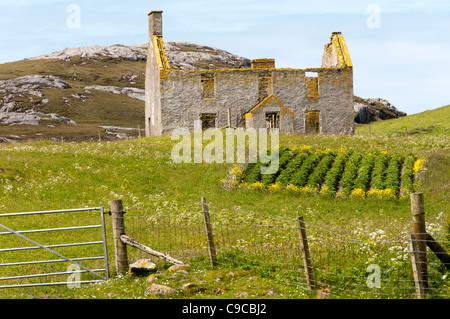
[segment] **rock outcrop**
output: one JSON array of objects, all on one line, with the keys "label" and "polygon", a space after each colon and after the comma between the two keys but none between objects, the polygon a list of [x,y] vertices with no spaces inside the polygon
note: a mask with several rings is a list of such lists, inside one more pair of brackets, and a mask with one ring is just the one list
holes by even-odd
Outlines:
[{"label": "rock outcrop", "polygon": [[356,103],[354,104],[355,118],[355,122],[360,124],[369,122],[371,116],[369,107],[367,105],[360,103]]},{"label": "rock outcrop", "polygon": [[39,90],[43,89],[47,89],[56,88],[61,89],[70,88],[69,84],[65,81],[55,76],[49,75],[29,75],[16,78],[0,81],[0,95],[4,95],[0,100],[0,111],[3,112],[8,111],[1,106],[18,97],[22,97],[26,95],[32,95],[38,97],[42,97],[43,93]]},{"label": "rock outcrop", "polygon": [[223,50],[218,49],[213,47],[189,42],[167,42],[165,45],[167,58],[172,68],[185,70],[202,69],[229,68],[251,68],[251,60],[246,58],[235,55]]},{"label": "rock outcrop", "polygon": [[[32,125],[36,126],[41,124],[42,121],[51,121],[59,123],[64,123],[71,124],[75,125],[77,123],[70,119],[59,115],[54,113],[48,114],[43,113],[32,110],[28,110],[24,112],[0,112],[0,123],[8,125]],[[46,123],[50,126],[51,124]]]},{"label": "rock outcrop", "polygon": [[[28,75],[16,78],[0,81],[0,123],[10,125],[39,125],[41,121],[53,121],[73,124],[77,124],[69,119],[53,113],[47,114],[30,109],[23,111],[21,109],[21,99],[27,98],[32,102],[33,96],[39,98],[43,97],[42,89],[65,89],[70,87],[67,82],[55,76],[49,75]],[[48,104],[48,99],[41,99],[39,104]]]},{"label": "rock outcrop", "polygon": [[[248,68],[252,66],[250,60],[213,47],[189,42],[166,42],[165,45],[167,58],[172,68],[185,70],[192,69],[232,68]],[[142,44],[126,46],[117,44],[110,46],[95,46],[87,47],[67,48],[53,53],[41,55],[27,60],[50,59],[56,59],[69,60],[73,57],[79,57],[88,59],[101,58],[111,58],[138,61],[147,59],[147,44]]]},{"label": "rock outcrop", "polygon": [[355,122],[360,124],[367,123],[377,118],[383,120],[402,117],[408,115],[404,112],[400,111],[393,105],[388,101],[384,99],[380,98],[362,98],[355,96],[354,100]]},{"label": "rock outcrop", "polygon": [[145,90],[132,87],[125,87],[107,86],[103,86],[95,85],[93,86],[85,87],[86,90],[91,90],[93,89],[108,92],[115,94],[120,94],[127,95],[128,97],[137,99],[143,101],[145,100]]},{"label": "rock outcrop", "polygon": [[[394,117],[402,117],[408,115],[404,112],[400,111],[393,105],[388,101],[386,99],[378,98],[369,98],[367,99],[370,105],[375,106],[380,105],[384,106],[384,113],[391,113],[391,114],[387,114],[387,116],[392,116],[393,113]],[[380,117],[378,118],[383,118],[383,110],[379,112],[375,112],[375,116]]]},{"label": "rock outcrop", "polygon": [[26,60],[54,59],[70,60],[71,57],[92,58],[104,57],[117,58],[121,58],[127,60],[133,61],[146,60],[147,56],[147,49],[137,46],[126,46],[118,44],[108,46],[98,46],[100,45],[86,47],[66,48],[62,50],[55,52],[34,57]]}]

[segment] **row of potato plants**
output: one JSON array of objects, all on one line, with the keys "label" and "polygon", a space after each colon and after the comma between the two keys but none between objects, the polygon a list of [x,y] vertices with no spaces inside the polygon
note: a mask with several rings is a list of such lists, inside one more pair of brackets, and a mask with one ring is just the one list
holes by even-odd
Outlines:
[{"label": "row of potato plants", "polygon": [[294,173],[299,170],[303,163],[309,155],[307,152],[302,152],[297,154],[296,154],[295,158],[292,159],[284,170],[281,172],[276,180],[276,182],[280,184],[284,187],[286,187],[289,183]]},{"label": "row of potato plants", "polygon": [[268,187],[275,182],[277,177],[279,176],[280,172],[284,171],[287,165],[291,160],[294,155],[294,152],[287,148],[280,148],[279,154],[279,158],[278,162],[279,168],[276,173],[272,174],[265,174],[261,176],[261,183],[265,186],[263,187]]},{"label": "row of potato plants", "polygon": [[372,179],[371,183],[372,189],[378,189],[380,190],[385,188],[386,167],[387,167],[389,159],[388,155],[385,153],[381,153],[376,157],[372,173]]},{"label": "row of potato plants", "polygon": [[315,152],[311,154],[310,154],[303,164],[292,176],[289,184],[291,184],[297,187],[301,187],[305,186],[308,181],[308,178],[313,171],[317,164],[321,159],[323,155],[321,152]]},{"label": "row of potato plants", "polygon": [[254,188],[274,190],[283,189],[317,191],[323,194],[330,194],[340,196],[356,196],[363,197],[375,195],[379,196],[398,197],[414,191],[415,165],[417,158],[413,155],[404,156],[397,154],[389,156],[386,152],[372,153],[365,153],[341,150],[334,152],[330,150],[292,149],[282,147],[279,152],[279,170],[274,174],[261,174],[261,168],[263,164],[259,162],[248,165],[244,173],[242,182],[247,185],[258,185]]},{"label": "row of potato plants", "polygon": [[325,154],[316,167],[313,172],[309,177],[306,185],[312,188],[316,188],[319,190],[325,179],[326,175],[335,159],[335,155],[331,153],[327,153],[329,154]]},{"label": "row of potato plants", "polygon": [[349,154],[350,153],[344,152],[340,152],[336,155],[335,160],[330,169],[326,175],[324,183],[322,187],[322,193],[330,193],[334,194],[337,191],[342,174],[344,171],[345,167]]},{"label": "row of potato plants", "polygon": [[361,155],[358,153],[354,153],[350,155],[345,166],[345,169],[342,175],[341,180],[339,184],[341,195],[349,196],[354,186],[355,181],[358,175],[358,171],[360,162]]},{"label": "row of potato plants", "polygon": [[400,169],[403,162],[403,158],[399,155],[395,154],[390,157],[388,164],[387,170],[386,171],[386,175],[385,188],[390,189],[391,189],[394,194],[394,195],[399,196],[398,195],[400,191],[400,173],[401,173]]},{"label": "row of potato plants", "polygon": [[371,153],[366,153],[368,154],[363,155],[358,172],[358,176],[354,184],[354,190],[361,190],[361,194],[363,192],[367,192],[370,186],[370,185],[372,173],[373,166],[374,168],[375,155]]},{"label": "row of potato plants", "polygon": [[414,165],[417,159],[418,158],[414,155],[408,155],[405,159],[403,164],[401,176],[401,191],[400,196],[405,196],[408,192],[412,194],[415,190],[414,183],[415,178],[414,169]]}]

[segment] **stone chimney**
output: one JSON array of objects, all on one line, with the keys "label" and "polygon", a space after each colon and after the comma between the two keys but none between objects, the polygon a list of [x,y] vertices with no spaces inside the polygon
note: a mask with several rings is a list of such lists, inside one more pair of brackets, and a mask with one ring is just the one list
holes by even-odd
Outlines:
[{"label": "stone chimney", "polygon": [[149,21],[149,33],[151,37],[153,35],[162,36],[162,12],[164,11],[152,11],[148,13]]},{"label": "stone chimney", "polygon": [[254,59],[251,61],[252,65],[252,69],[274,69],[275,67],[275,59],[269,59],[263,58],[261,59]]}]

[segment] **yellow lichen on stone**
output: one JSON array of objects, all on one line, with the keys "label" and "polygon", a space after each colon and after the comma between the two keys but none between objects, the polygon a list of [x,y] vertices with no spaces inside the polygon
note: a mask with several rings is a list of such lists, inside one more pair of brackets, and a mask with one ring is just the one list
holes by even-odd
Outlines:
[{"label": "yellow lichen on stone", "polygon": [[329,43],[325,45],[323,59],[322,64],[322,68],[326,69],[341,68],[351,68],[352,64],[348,50],[344,38],[340,32],[333,32]]},{"label": "yellow lichen on stone", "polygon": [[273,95],[270,95],[261,102],[256,106],[249,112],[246,115],[245,113],[245,117],[251,117],[251,113],[252,113],[257,109],[261,107],[266,107],[269,103],[273,102],[277,103],[280,108],[281,108],[283,113],[282,114],[283,116],[288,112],[294,113],[283,105],[280,99]]},{"label": "yellow lichen on stone", "polygon": [[341,33],[334,33],[332,37],[332,42],[335,47],[336,51],[339,61],[339,67],[343,68],[348,67],[352,67],[352,63],[350,57],[345,41]]},{"label": "yellow lichen on stone", "polygon": [[260,59],[254,59],[251,61],[252,67],[252,69],[274,69],[275,67],[275,59],[272,59],[262,58]]},{"label": "yellow lichen on stone", "polygon": [[148,276],[146,280],[147,283],[149,283],[153,282],[157,280],[157,277],[153,274],[152,274]]},{"label": "yellow lichen on stone", "polygon": [[188,271],[189,269],[189,265],[183,264],[182,265],[178,264],[177,265],[173,265],[167,270],[172,271],[181,271],[179,270]]},{"label": "yellow lichen on stone", "polygon": [[152,38],[153,42],[153,45],[158,63],[160,69],[170,69],[170,67],[166,54],[163,38],[162,36],[154,35]]},{"label": "yellow lichen on stone", "polygon": [[154,295],[152,294],[160,295],[164,295],[174,293],[178,291],[168,286],[157,284],[153,284],[149,287],[148,287],[144,293],[146,295]]}]

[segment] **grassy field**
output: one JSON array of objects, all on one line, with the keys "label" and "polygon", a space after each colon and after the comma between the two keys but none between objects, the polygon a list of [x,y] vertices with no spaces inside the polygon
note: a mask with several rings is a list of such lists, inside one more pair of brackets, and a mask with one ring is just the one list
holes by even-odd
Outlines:
[{"label": "grassy field", "polygon": [[[173,275],[168,269],[169,264],[159,263],[158,283],[168,284],[179,291],[170,298],[236,298],[241,291],[247,293],[249,298],[317,298],[317,292],[309,293],[300,279],[299,270],[302,266],[293,221],[302,214],[312,237],[313,262],[320,290],[331,291],[330,298],[411,298],[414,291],[408,255],[403,255],[401,265],[392,261],[393,249],[411,230],[409,197],[391,198],[348,196],[324,196],[316,192],[298,192],[281,189],[276,191],[243,187],[225,191],[223,183],[233,165],[229,164],[174,164],[169,157],[176,142],[167,137],[159,137],[97,143],[66,143],[45,141],[0,146],[0,210],[4,213],[104,206],[108,211],[111,200],[123,199],[128,232],[147,245],[182,256],[192,267],[187,274]],[[354,137],[289,135],[281,136],[280,143],[287,147],[340,150],[365,154],[399,154],[404,158],[411,154],[426,160],[424,167],[417,174],[414,181],[415,191],[424,192],[427,214],[427,221],[448,247],[448,200],[450,171],[449,140],[436,136],[415,135],[407,137],[379,136],[369,138],[363,134],[365,128],[359,128]],[[146,277],[116,277],[103,284],[84,285],[78,289],[69,289],[65,286],[0,290],[0,296],[6,298],[156,298],[143,295],[147,286]],[[219,250],[219,268],[210,270],[202,228],[200,198],[206,197],[219,238],[224,244]],[[388,282],[404,287],[403,293],[393,289],[380,291],[368,289],[365,283],[367,277],[366,266],[377,256],[376,262],[388,268],[391,275]],[[68,219],[32,218],[19,221],[3,221],[21,228],[36,228],[67,224],[74,225],[99,219],[85,215]],[[432,265],[433,298],[449,297],[449,278],[436,261]],[[200,254],[179,254],[177,243],[203,248]],[[110,268],[114,275],[113,249],[110,220],[107,215],[110,260]],[[50,244],[64,242],[68,239],[61,234],[50,238],[32,237]],[[2,254],[2,263],[18,261],[17,257]],[[181,285],[194,282],[200,289],[182,290]],[[10,247],[11,241],[2,239],[0,248]],[[152,224],[158,232],[156,236],[147,230]],[[84,248],[73,254],[90,253],[90,248]],[[179,231],[182,240],[168,236]],[[30,253],[19,258],[39,258]],[[130,259],[135,259],[138,254],[130,253]],[[233,227],[231,233],[224,233],[229,227]],[[272,289],[278,292],[274,295],[268,293]],[[325,234],[330,242],[321,239]],[[85,233],[87,239],[94,235]],[[276,233],[279,227],[284,233]],[[258,247],[266,247],[261,253]]]},{"label": "grassy field", "polygon": [[399,136],[397,137],[416,135],[443,137],[444,133],[448,138],[450,135],[450,104],[433,110],[429,110],[424,112],[392,120],[378,121],[370,125],[370,132],[368,124],[358,127],[358,134],[366,136],[369,136],[369,132],[374,136]]}]

